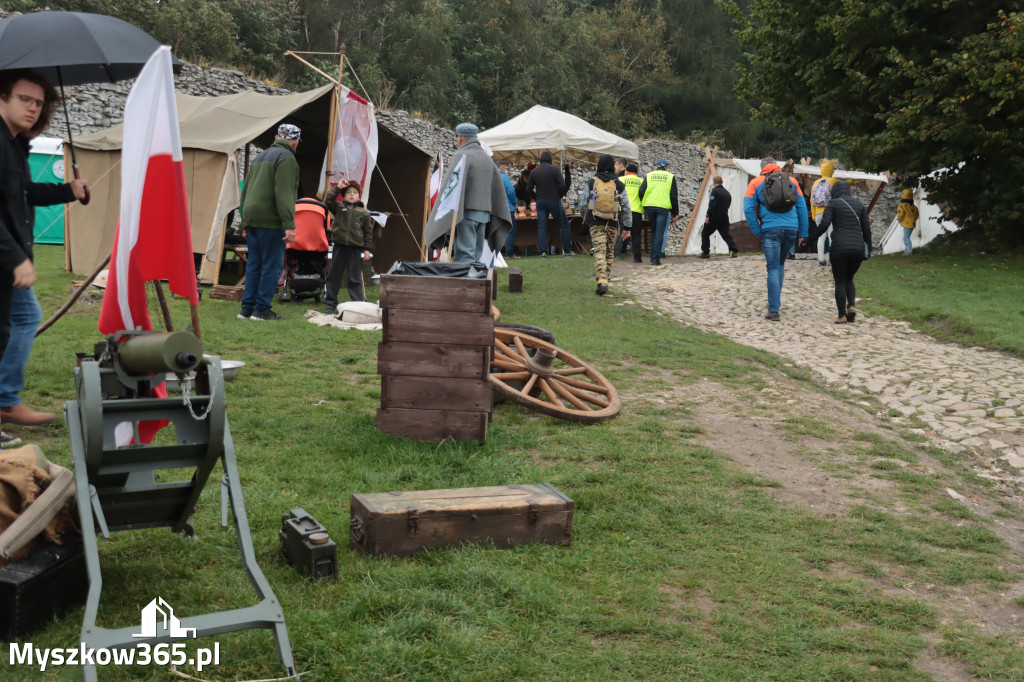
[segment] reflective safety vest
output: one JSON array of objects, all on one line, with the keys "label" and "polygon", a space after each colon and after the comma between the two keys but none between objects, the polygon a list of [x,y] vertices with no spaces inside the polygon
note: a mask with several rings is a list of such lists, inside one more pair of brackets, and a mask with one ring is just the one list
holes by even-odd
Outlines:
[{"label": "reflective safety vest", "polygon": [[639,213],[643,213],[643,203],[639,196],[639,189],[643,182],[643,180],[635,174],[627,174],[618,178],[625,186],[626,192],[629,200],[631,212]]},{"label": "reflective safety vest", "polygon": [[657,170],[647,173],[646,178],[647,188],[643,198],[643,203],[645,207],[655,207],[671,209],[672,205],[670,193],[674,176],[672,173],[664,170]]}]

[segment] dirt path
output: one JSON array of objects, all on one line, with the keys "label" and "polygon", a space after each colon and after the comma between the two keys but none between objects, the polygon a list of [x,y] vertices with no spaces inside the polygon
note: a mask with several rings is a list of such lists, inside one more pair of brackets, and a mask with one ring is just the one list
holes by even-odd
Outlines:
[{"label": "dirt path", "polygon": [[[996,352],[944,343],[910,329],[908,324],[871,316],[870,300],[861,300],[856,324],[836,326],[831,273],[812,258],[788,262],[779,323],[763,319],[766,310],[765,265],[761,255],[735,258],[671,258],[661,268],[617,262],[612,290],[623,287],[639,304],[706,331],[785,357],[836,392],[832,395],[779,373],[771,378],[772,387],[759,390],[727,387],[708,377],[675,396],[663,393],[662,400],[686,399],[705,432],[698,437],[745,468],[782,484],[769,492],[777,501],[827,515],[844,513],[853,504],[877,504],[896,514],[907,513],[892,482],[876,475],[878,463],[933,475],[950,496],[984,519],[1012,550],[1006,569],[1024,576],[1024,485],[1024,366],[1024,359]],[[883,591],[915,595],[940,609],[944,623],[967,619],[989,633],[1015,636],[1024,646],[1024,632],[1013,600],[1024,595],[1024,582],[998,594],[978,589],[878,581],[858,576]],[[897,430],[914,435],[962,459],[974,474],[995,484],[987,490],[971,484],[958,464],[948,466],[922,451],[909,462],[885,455],[886,448],[915,447],[899,437]],[[972,679],[959,664],[940,656],[932,646],[918,661],[918,669],[940,680]],[[1007,503],[1019,513],[1005,514]]]}]

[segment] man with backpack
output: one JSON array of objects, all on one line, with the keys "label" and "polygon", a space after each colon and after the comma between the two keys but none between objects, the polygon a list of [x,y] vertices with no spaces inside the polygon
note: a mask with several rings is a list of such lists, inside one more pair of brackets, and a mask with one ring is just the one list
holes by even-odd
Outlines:
[{"label": "man with backpack", "polygon": [[[624,230],[628,230],[632,224],[632,215],[625,185],[616,177],[613,158],[608,154],[604,154],[599,158],[596,175],[587,181],[585,195],[590,197],[582,218],[590,230],[597,281],[596,295],[602,296],[607,293],[611,269],[614,258],[614,246],[619,232],[620,218]],[[623,231],[623,238],[629,237],[629,232]]]},{"label": "man with backpack", "polygon": [[764,318],[770,321],[780,321],[781,293],[784,277],[785,262],[791,249],[798,240],[802,244],[808,233],[808,219],[807,208],[799,185],[795,179],[784,173],[773,158],[766,158],[761,161],[761,174],[749,183],[744,198],[744,214],[751,231],[760,238],[766,262],[767,272],[768,311]]}]

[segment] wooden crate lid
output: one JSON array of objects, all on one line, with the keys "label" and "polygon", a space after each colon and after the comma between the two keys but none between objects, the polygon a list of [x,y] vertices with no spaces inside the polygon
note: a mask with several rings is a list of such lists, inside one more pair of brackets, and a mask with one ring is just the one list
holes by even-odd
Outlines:
[{"label": "wooden crate lid", "polygon": [[506,514],[512,511],[520,512],[535,504],[538,511],[573,509],[573,501],[551,484],[531,484],[436,490],[358,494],[352,496],[352,506],[360,505],[373,515],[405,515],[414,510],[420,516],[436,513],[470,512],[482,515],[495,514]]}]

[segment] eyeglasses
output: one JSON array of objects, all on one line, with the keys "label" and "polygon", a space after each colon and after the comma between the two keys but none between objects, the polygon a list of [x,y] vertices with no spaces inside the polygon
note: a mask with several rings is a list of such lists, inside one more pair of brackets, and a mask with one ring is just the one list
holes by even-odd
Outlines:
[{"label": "eyeglasses", "polygon": [[26,106],[36,105],[37,108],[42,109],[45,105],[45,100],[35,98],[28,95],[22,94],[18,94],[14,95],[20,100],[20,102]]}]

